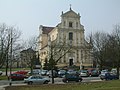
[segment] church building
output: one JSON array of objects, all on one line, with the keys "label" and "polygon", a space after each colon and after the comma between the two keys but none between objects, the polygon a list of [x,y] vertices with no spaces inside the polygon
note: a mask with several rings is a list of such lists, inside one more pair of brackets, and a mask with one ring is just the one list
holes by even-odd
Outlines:
[{"label": "church building", "polygon": [[[81,68],[79,69],[85,68],[89,68],[93,66],[92,49],[92,45],[90,41],[89,42],[85,40],[84,32],[85,32],[84,26],[81,24],[80,19],[81,18],[80,14],[73,11],[70,6],[70,10],[64,13],[65,12],[62,12],[61,17],[61,22],[54,27],[44,26],[45,25],[40,25],[39,30],[40,34],[39,35],[39,50],[40,60],[42,64],[44,67],[45,59],[49,60],[51,53],[53,53],[57,55],[57,56],[54,57],[55,60],[58,60],[57,65],[58,67],[62,67],[77,66]],[[55,48],[57,48],[58,49],[51,50],[51,46],[53,49],[53,44]],[[58,51],[57,53],[55,53],[55,50]],[[62,51],[62,53],[58,53],[60,52],[59,51]]]}]

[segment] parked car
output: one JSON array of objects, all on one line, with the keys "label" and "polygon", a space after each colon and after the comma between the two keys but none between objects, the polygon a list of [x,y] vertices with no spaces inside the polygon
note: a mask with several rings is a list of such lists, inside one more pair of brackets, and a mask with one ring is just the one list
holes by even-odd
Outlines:
[{"label": "parked car", "polygon": [[[41,74],[41,70],[39,69],[33,69],[32,73],[34,74],[32,75],[36,75]],[[30,74],[31,74],[31,70],[30,72],[27,73]]]},{"label": "parked car", "polygon": [[98,69],[94,68],[91,68],[87,69],[87,70],[89,74],[89,76],[99,76],[100,72]]},{"label": "parked car", "polygon": [[8,75],[8,79],[11,79],[12,81],[15,80],[25,80],[23,79],[28,77],[22,74],[13,73],[13,75],[12,73],[9,77]]},{"label": "parked car", "polygon": [[66,74],[66,70],[59,70],[58,73],[58,77],[60,77],[60,78],[64,76]]},{"label": "parked car", "polygon": [[81,82],[83,80],[81,76],[80,77],[78,73],[74,74],[66,74],[64,78],[61,80],[66,83],[67,82],[72,81]]},{"label": "parked car", "polygon": [[101,75],[102,74],[108,73],[108,69],[105,69],[101,71]]},{"label": "parked car", "polygon": [[31,76],[26,79],[24,79],[24,82],[30,85],[35,84],[47,84],[51,81],[49,80],[51,79],[39,76]]},{"label": "parked car", "polygon": [[114,67],[111,71],[111,73],[116,74],[117,74],[117,69],[115,68]]},{"label": "parked car", "polygon": [[41,73],[42,77],[43,76],[47,75],[48,70],[42,70]]},{"label": "parked car", "polygon": [[89,74],[89,76],[97,76],[98,77],[100,73],[99,70],[95,69],[90,69],[92,70],[88,70]]},{"label": "parked car", "polygon": [[79,74],[80,74],[81,77],[89,77],[89,72],[86,70],[80,70]]},{"label": "parked car", "polygon": [[26,75],[28,72],[29,71],[22,70],[20,71],[14,72],[14,73]]},{"label": "parked car", "polygon": [[[51,70],[47,72],[47,76],[52,77],[52,70]],[[54,70],[53,71],[53,76],[54,78],[58,76],[57,72]]]},{"label": "parked car", "polygon": [[99,76],[101,80],[104,80],[105,78],[105,74],[108,73],[108,70],[102,70]]},{"label": "parked car", "polygon": [[100,75],[100,79],[103,80],[109,80],[118,79],[118,76],[115,74],[108,72],[104,74],[102,74]]},{"label": "parked car", "polygon": [[76,74],[78,72],[76,71],[71,69],[66,72],[68,74]]},{"label": "parked car", "polygon": [[2,73],[4,72],[0,71],[0,75],[4,74]]}]

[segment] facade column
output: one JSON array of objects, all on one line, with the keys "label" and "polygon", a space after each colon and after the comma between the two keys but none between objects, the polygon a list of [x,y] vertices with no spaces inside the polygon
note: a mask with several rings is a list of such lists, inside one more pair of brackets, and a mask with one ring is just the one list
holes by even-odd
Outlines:
[{"label": "facade column", "polygon": [[77,56],[76,60],[78,61],[75,62],[79,63],[79,50],[77,48]]},{"label": "facade column", "polygon": [[76,46],[77,46],[77,33],[75,32],[73,32],[73,45]]},{"label": "facade column", "polygon": [[[63,59],[63,63],[66,63],[66,55],[64,55]],[[65,54],[65,51],[64,52]]]},{"label": "facade column", "polygon": [[76,63],[77,65],[77,50],[73,51],[75,52],[75,55],[73,60],[75,65]]},{"label": "facade column", "polygon": [[83,50],[79,50],[81,51],[80,55],[81,53],[80,65],[80,71],[82,69],[83,61]]}]

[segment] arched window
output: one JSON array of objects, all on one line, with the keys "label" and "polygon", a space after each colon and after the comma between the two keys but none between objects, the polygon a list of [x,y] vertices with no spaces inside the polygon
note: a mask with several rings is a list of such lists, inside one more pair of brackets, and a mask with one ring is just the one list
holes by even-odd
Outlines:
[{"label": "arched window", "polygon": [[73,40],[73,33],[71,32],[69,32],[69,40]]}]

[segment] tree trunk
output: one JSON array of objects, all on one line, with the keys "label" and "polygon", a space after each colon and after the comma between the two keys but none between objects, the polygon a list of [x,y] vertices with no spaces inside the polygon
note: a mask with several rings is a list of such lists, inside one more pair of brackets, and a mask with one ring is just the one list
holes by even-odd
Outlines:
[{"label": "tree trunk", "polygon": [[8,76],[8,59],[6,62],[6,76]]},{"label": "tree trunk", "polygon": [[51,70],[52,78],[52,84],[54,84],[54,78],[53,69]]},{"label": "tree trunk", "polygon": [[6,61],[6,76],[8,76],[8,54],[7,52]]},{"label": "tree trunk", "polygon": [[117,65],[117,74],[119,80],[119,65]]}]

